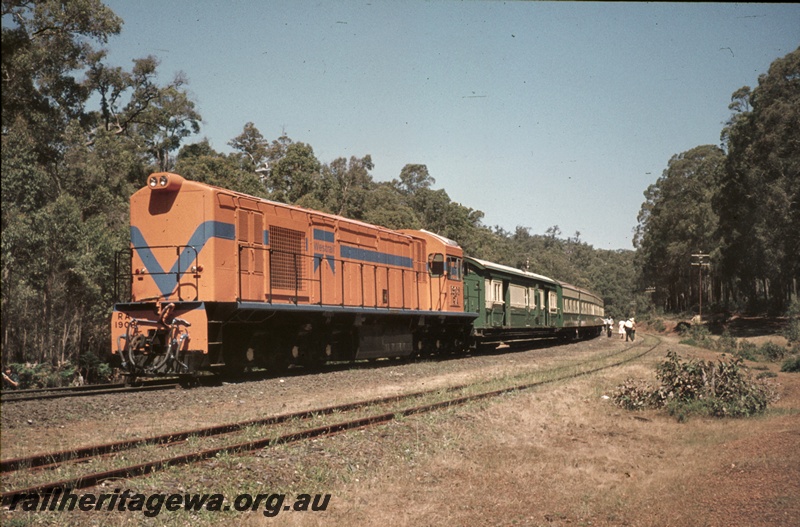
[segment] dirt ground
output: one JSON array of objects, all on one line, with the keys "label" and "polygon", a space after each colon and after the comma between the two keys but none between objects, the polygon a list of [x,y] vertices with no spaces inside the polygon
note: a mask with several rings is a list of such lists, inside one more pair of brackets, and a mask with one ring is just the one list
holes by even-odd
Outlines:
[{"label": "dirt ground", "polygon": [[[425,525],[572,526],[800,526],[800,374],[779,372],[780,363],[749,364],[773,373],[781,398],[761,417],[732,420],[692,418],[682,423],[660,411],[631,412],[615,407],[607,397],[627,378],[654,380],[654,368],[670,349],[685,357],[719,358],[719,354],[680,344],[676,334],[667,331],[662,345],[643,359],[615,369],[453,409],[403,419],[376,428],[345,433],[315,441],[274,447],[252,455],[230,456],[128,482],[110,482],[108,489],[121,487],[144,493],[195,492],[248,493],[331,494],[326,511],[282,511],[273,518],[257,512],[202,513],[164,512],[152,519],[136,513],[2,513],[3,524],[152,525]],[[10,404],[2,408],[2,458],[67,447],[147,435],[291,411],[301,408],[454,384],[488,376],[501,376],[539,367],[582,353],[609,350],[624,345],[616,336],[555,348],[427,363],[391,363],[378,368],[331,372],[195,390],[139,394],[134,398],[94,398]],[[767,333],[746,338],[770,338]]]},{"label": "dirt ground", "polygon": [[[692,419],[684,423],[657,411],[633,413],[614,407],[603,397],[626,377],[647,378],[665,350],[656,357],[632,366],[494,402],[480,408],[457,412],[439,431],[453,446],[442,449],[433,447],[425,462],[410,468],[394,466],[340,492],[339,505],[328,517],[291,516],[294,525],[392,524],[396,525],[645,526],[800,526],[800,378],[799,374],[776,373],[782,398],[764,416],[743,420]],[[677,338],[669,335],[666,346],[682,355],[716,359],[718,355],[680,345]],[[768,364],[769,371],[778,372],[778,364]],[[267,524],[259,518],[252,525]]]}]

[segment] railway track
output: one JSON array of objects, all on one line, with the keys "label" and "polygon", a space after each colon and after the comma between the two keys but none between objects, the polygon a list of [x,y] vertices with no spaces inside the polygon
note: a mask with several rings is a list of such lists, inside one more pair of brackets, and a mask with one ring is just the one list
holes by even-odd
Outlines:
[{"label": "railway track", "polygon": [[23,390],[3,393],[0,399],[3,403],[24,401],[100,395],[106,394],[129,393],[143,391],[152,391],[173,389],[180,385],[176,379],[154,379],[145,381],[138,386],[127,386],[122,383],[77,386],[54,388],[46,388]]},{"label": "railway track", "polygon": [[[241,454],[275,446],[377,425],[401,418],[465,404],[592,374],[636,360],[659,346],[661,342],[657,337],[647,336],[645,340],[628,347],[600,354],[590,359],[539,371],[528,372],[509,378],[484,380],[468,384],[368,400],[199,429],[182,431],[148,438],[113,443],[1,461],[0,468],[4,490],[0,494],[3,503],[9,503],[15,495],[36,493],[42,495],[65,489],[75,490],[89,488],[108,480],[125,479],[144,475],[170,467],[199,462],[223,454]],[[81,473],[81,467],[88,465],[103,469],[88,473]],[[64,476],[53,482],[51,473],[56,467]],[[203,441],[211,442],[216,446],[199,448]],[[163,452],[168,449],[174,452],[164,458]]]}]

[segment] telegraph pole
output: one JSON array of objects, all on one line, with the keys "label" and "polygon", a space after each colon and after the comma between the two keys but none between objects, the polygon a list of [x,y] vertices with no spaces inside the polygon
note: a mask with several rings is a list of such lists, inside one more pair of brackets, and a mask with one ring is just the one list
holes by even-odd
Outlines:
[{"label": "telegraph pole", "polygon": [[697,253],[699,254],[693,254],[690,256],[697,261],[690,262],[692,266],[697,266],[699,273],[699,317],[702,322],[702,297],[703,293],[702,288],[702,272],[704,267],[709,267],[710,265],[709,259],[711,255],[707,254]]}]

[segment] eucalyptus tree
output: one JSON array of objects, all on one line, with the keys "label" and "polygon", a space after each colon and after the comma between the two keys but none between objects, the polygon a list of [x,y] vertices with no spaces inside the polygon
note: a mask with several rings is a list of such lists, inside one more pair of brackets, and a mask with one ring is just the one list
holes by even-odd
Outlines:
[{"label": "eucalyptus tree", "polygon": [[743,87],[734,93],[729,107],[734,113],[721,135],[728,151],[725,174],[715,203],[720,219],[721,256],[722,268],[733,289],[749,300],[763,299],[782,309],[792,297],[796,297],[800,272],[800,48],[772,63],[767,73],[760,76],[757,88]]},{"label": "eucalyptus tree", "polygon": [[[121,29],[121,20],[98,0],[77,0],[69,2],[46,0],[35,2],[4,0],[2,4],[2,280],[2,343],[4,359],[61,362],[73,356],[87,340],[93,326],[86,321],[97,314],[94,302],[101,300],[103,292],[94,275],[107,241],[106,220],[89,225],[87,217],[102,200],[89,204],[72,196],[76,174],[66,163],[78,136],[78,144],[84,144],[86,135],[80,133],[86,121],[85,105],[92,88],[74,75],[102,61],[104,53],[94,48],[93,43],[103,44]],[[79,162],[82,156],[74,156],[74,161]]]},{"label": "eucalyptus tree", "polygon": [[697,282],[693,279],[692,254],[716,254],[718,247],[716,236],[718,218],[711,205],[712,199],[719,186],[720,177],[725,160],[725,153],[715,145],[698,146],[673,157],[661,177],[644,192],[645,200],[639,212],[634,244],[638,250],[637,259],[642,275],[642,286],[655,287],[654,302],[670,310],[682,310],[690,307],[692,298],[699,298],[694,287]]},{"label": "eucalyptus tree", "polygon": [[122,20],[98,0],[43,0],[35,1],[3,0],[2,39],[2,350],[4,359],[62,363],[67,360],[84,363],[85,352],[96,355],[108,349],[108,312],[112,301],[114,252],[127,245],[127,202],[131,192],[143,182],[147,171],[171,167],[171,155],[189,135],[198,131],[200,118],[185,91],[186,80],[179,74],[174,81],[163,86],[158,83],[157,58],[136,59],[130,72],[105,64],[106,54],[100,47],[121,30]]}]

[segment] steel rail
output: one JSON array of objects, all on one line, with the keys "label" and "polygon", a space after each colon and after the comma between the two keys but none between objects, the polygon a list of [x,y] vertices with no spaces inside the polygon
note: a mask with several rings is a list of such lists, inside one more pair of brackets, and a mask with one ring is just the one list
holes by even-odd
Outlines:
[{"label": "steel rail", "polygon": [[108,394],[131,393],[149,391],[154,391],[170,389],[174,389],[180,385],[173,380],[166,384],[163,383],[146,386],[109,388],[89,389],[51,393],[42,393],[18,396],[4,395],[1,400],[4,403],[38,400],[57,399],[71,397],[77,397],[101,395]]},{"label": "steel rail", "polygon": [[[396,419],[437,410],[545,385],[560,381],[581,377],[619,366],[642,357],[660,345],[661,341],[657,338],[656,344],[636,354],[613,363],[570,374],[560,375],[552,378],[464,396],[426,405],[408,408],[391,412],[289,433],[279,436],[214,448],[130,466],[37,485],[22,489],[3,492],[0,497],[3,504],[8,504],[16,496],[24,494],[47,494],[59,489],[68,489],[72,490],[88,488],[110,479],[122,479],[146,475],[171,466],[177,466],[197,462],[214,457],[220,454],[236,454],[323,436],[327,436],[346,431],[386,423]],[[636,344],[611,355],[589,361],[604,360],[637,347]],[[416,394],[391,396],[398,399],[409,398]],[[427,394],[444,391],[440,389],[416,393]],[[318,415],[320,410],[299,413]],[[350,403],[357,406],[365,406],[366,401],[361,403]],[[448,387],[448,391],[464,387]],[[223,425],[215,428],[221,428],[232,425]],[[241,423],[235,425],[249,426]],[[175,434],[168,435],[174,438]]]}]

